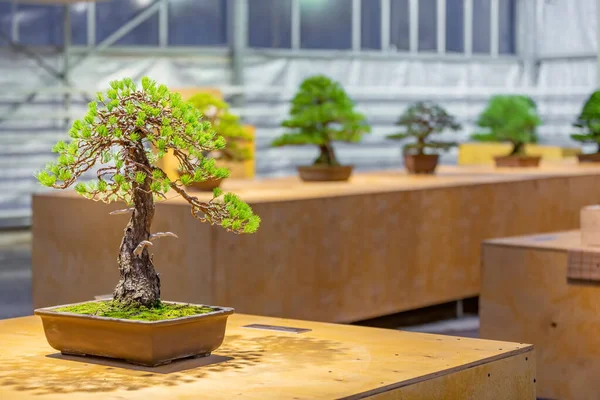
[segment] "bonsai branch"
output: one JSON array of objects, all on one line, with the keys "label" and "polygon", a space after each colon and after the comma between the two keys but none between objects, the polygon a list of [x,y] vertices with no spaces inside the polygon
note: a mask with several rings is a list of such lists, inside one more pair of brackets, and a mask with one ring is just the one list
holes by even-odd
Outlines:
[{"label": "bonsai branch", "polygon": [[125,209],[121,209],[110,212],[109,215],[115,215],[128,214],[132,213],[135,209],[136,208],[127,208]]},{"label": "bonsai branch", "polygon": [[171,232],[158,232],[154,234],[151,234],[149,238],[150,241],[158,239],[164,237],[172,237],[177,238],[179,237],[175,234]]},{"label": "bonsai branch", "polygon": [[153,246],[153,243],[149,241],[145,240],[141,242],[140,242],[133,252],[133,254],[137,257],[141,257],[142,254],[146,246]]}]

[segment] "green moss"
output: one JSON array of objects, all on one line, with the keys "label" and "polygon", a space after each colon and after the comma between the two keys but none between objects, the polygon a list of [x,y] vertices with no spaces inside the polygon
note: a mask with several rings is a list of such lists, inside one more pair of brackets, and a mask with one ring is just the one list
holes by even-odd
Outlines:
[{"label": "green moss", "polygon": [[113,318],[148,321],[154,321],[165,320],[207,313],[215,311],[216,309],[204,306],[198,306],[183,304],[175,304],[159,303],[157,306],[150,308],[139,305],[127,305],[112,301],[98,301],[54,309],[58,312],[66,312],[85,315],[92,315]]}]

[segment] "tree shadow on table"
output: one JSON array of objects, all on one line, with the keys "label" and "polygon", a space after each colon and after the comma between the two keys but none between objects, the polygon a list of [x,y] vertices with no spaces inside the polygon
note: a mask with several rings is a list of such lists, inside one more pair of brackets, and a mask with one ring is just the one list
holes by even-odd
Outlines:
[{"label": "tree shadow on table", "polygon": [[226,343],[212,355],[204,358],[186,359],[157,367],[145,367],[132,365],[122,361],[98,357],[84,357],[64,355],[57,353],[12,359],[5,359],[0,362],[0,387],[36,394],[105,393],[122,390],[133,391],[154,387],[171,387],[193,383],[216,374],[229,372],[246,371],[250,367],[265,363],[270,368],[275,365],[283,367],[290,364],[288,354],[294,354],[293,366],[298,368],[299,364],[326,363],[344,354],[345,349],[336,342],[303,337],[280,336],[276,335],[253,338],[245,338],[240,335],[231,335],[226,338]]}]

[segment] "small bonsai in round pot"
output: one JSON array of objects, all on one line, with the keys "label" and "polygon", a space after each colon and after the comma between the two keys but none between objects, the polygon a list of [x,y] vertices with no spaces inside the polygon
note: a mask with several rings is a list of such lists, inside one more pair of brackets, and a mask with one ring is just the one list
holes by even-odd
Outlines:
[{"label": "small bonsai in round pot", "polygon": [[447,129],[455,131],[460,130],[461,126],[457,123],[454,117],[447,113],[445,109],[438,105],[431,102],[417,102],[407,108],[396,124],[397,125],[404,127],[404,131],[399,133],[387,136],[389,139],[400,140],[404,140],[412,137],[415,141],[404,146],[403,150],[405,167],[410,174],[433,174],[438,164],[439,158],[439,154],[435,154],[426,153],[426,150],[447,150],[458,144],[453,142],[446,142],[429,140],[431,135],[441,133]]},{"label": "small bonsai in round pot", "polygon": [[496,167],[538,167],[541,157],[537,156],[529,156],[525,154],[525,145],[537,142],[536,128],[540,125],[541,121],[537,113],[536,106],[532,99],[526,96],[516,95],[499,95],[491,98],[486,108],[479,117],[477,123],[479,127],[486,128],[488,132],[475,134],[470,137],[474,140],[485,142],[507,142],[511,144],[512,148],[509,154],[505,156],[495,157]]},{"label": "small bonsai in round pot", "polygon": [[[229,171],[215,167],[215,160],[204,157],[204,153],[224,149],[226,140],[216,134],[193,106],[182,100],[181,96],[145,77],[139,89],[130,78],[112,82],[106,94],[99,93],[96,101],[89,103],[89,110],[83,119],[74,121],[69,133],[70,143],[58,142],[52,150],[59,154],[57,162],[48,164],[36,177],[43,185],[57,189],[67,189],[73,185],[77,193],[95,201],[127,203],[128,208],[110,213],[130,215],[117,256],[120,278],[114,290],[112,300],[102,300],[38,309],[34,312],[41,317],[48,342],[54,348],[65,354],[101,356],[122,359],[135,364],[155,366],[186,357],[207,355],[220,346],[224,337],[227,317],[234,312],[231,308],[160,301],[161,282],[155,269],[149,249],[157,239],[177,236],[170,232],[151,232],[156,200],[165,199],[168,192],[176,193],[189,203],[192,215],[201,221],[219,225],[234,233],[254,233],[261,222],[249,206],[233,194],[223,194],[217,188],[211,201],[203,201],[186,193],[185,186],[197,181],[226,177]],[[171,149],[180,162],[180,167],[185,173],[178,181],[171,181],[163,170],[157,167],[157,161]],[[87,172],[92,172],[95,165],[97,181],[89,183],[75,182]],[[158,150],[158,154],[153,153],[152,146]]]},{"label": "small bonsai in round pot", "polygon": [[595,143],[598,147],[595,153],[578,155],[579,162],[600,162],[600,91],[595,91],[588,99],[584,105],[582,111],[573,125],[575,127],[580,128],[580,133],[571,135],[571,139],[584,143]]},{"label": "small bonsai in round pot", "polygon": [[317,146],[320,154],[311,166],[298,167],[300,178],[304,181],[347,181],[351,175],[354,166],[340,164],[335,153],[333,142],[338,141],[355,143],[360,141],[364,133],[370,132],[370,128],[367,124],[364,116],[354,110],[354,104],[340,84],[325,76],[318,75],[305,79],[291,103],[290,118],[282,122],[282,126],[290,131],[275,139],[271,145],[275,147],[293,145],[310,145]]},{"label": "small bonsai in round pot", "polygon": [[[225,148],[209,152],[207,151],[203,152],[204,157],[219,160],[235,162],[243,162],[251,159],[252,155],[247,146],[253,139],[240,123],[239,117],[230,113],[228,104],[211,93],[198,93],[187,100],[204,116],[205,121],[210,122],[216,134],[222,137],[226,140]],[[192,183],[190,186],[202,191],[211,191],[215,188],[220,186],[224,178],[218,178]]]}]

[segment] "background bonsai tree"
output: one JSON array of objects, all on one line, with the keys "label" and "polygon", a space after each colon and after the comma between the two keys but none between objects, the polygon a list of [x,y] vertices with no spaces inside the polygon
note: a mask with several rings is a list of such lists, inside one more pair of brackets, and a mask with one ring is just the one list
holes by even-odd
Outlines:
[{"label": "background bonsai tree", "polygon": [[205,120],[209,121],[216,133],[224,138],[227,142],[225,148],[204,155],[212,158],[240,162],[248,160],[252,158],[250,150],[245,146],[254,139],[244,128],[240,123],[239,117],[230,113],[228,104],[214,95],[209,93],[198,93],[188,100],[204,116]]},{"label": "background bonsai tree", "polygon": [[573,126],[581,129],[582,133],[580,133],[571,135],[572,139],[584,143],[594,143],[598,145],[597,153],[600,153],[600,91],[595,91],[588,99],[584,105],[582,111],[573,125]]},{"label": "background bonsai tree", "polygon": [[282,122],[282,126],[291,130],[276,139],[271,144],[276,147],[291,145],[313,145],[318,146],[320,152],[318,157],[314,162],[315,166],[340,166],[332,144],[334,141],[353,142],[359,142],[364,133],[370,132],[370,128],[366,122],[365,116],[354,110],[354,104],[339,83],[333,81],[325,76],[317,75],[304,80],[292,101],[290,113],[290,118]]},{"label": "background bonsai tree", "polygon": [[470,137],[474,140],[488,142],[508,142],[513,145],[509,156],[523,155],[525,150],[525,144],[537,142],[536,128],[542,123],[537,113],[536,106],[532,99],[526,96],[516,95],[498,95],[491,98],[486,108],[477,120],[477,125],[483,128],[487,128],[488,132],[475,134]]},{"label": "background bonsai tree", "polygon": [[[213,199],[205,202],[187,194],[184,187],[192,182],[227,177],[228,170],[215,167],[215,160],[207,158],[202,154],[225,148],[225,140],[213,131],[209,122],[203,121],[200,112],[191,104],[183,101],[178,93],[170,93],[166,86],[159,85],[145,76],[139,89],[131,79],[110,82],[110,88],[106,94],[98,93],[96,101],[90,103],[88,112],[83,119],[74,121],[69,133],[70,143],[58,142],[52,150],[59,154],[57,162],[50,164],[36,176],[43,185],[59,189],[66,189],[97,164],[105,164],[96,171],[97,181],[86,184],[81,182],[75,185],[75,190],[87,198],[108,203],[116,201],[123,201],[131,207],[114,213],[131,213],[131,217],[125,229],[118,256],[120,279],[114,291],[114,301],[126,305],[131,304],[152,307],[160,304],[160,281],[147,248],[155,239],[166,236],[176,236],[172,233],[152,233],[151,226],[155,211],[155,199],[166,199],[166,194],[171,191],[182,197],[190,204],[192,215],[201,221],[219,225],[235,233],[251,233],[257,230],[260,220],[248,205],[232,194],[226,194],[222,199],[220,190],[215,190]],[[156,163],[171,148],[185,172],[177,181],[170,181]],[[159,151],[156,156],[150,148],[151,144]]]},{"label": "background bonsai tree", "polygon": [[440,133],[448,129],[456,131],[461,129],[461,125],[457,123],[454,117],[446,112],[446,110],[440,106],[431,102],[417,102],[406,109],[396,124],[404,128],[403,132],[398,133],[386,136],[390,139],[401,140],[409,138],[414,138],[415,142],[404,145],[404,153],[409,154],[424,155],[426,149],[439,150],[447,150],[458,143],[453,142],[446,142],[429,140],[430,135]]}]

